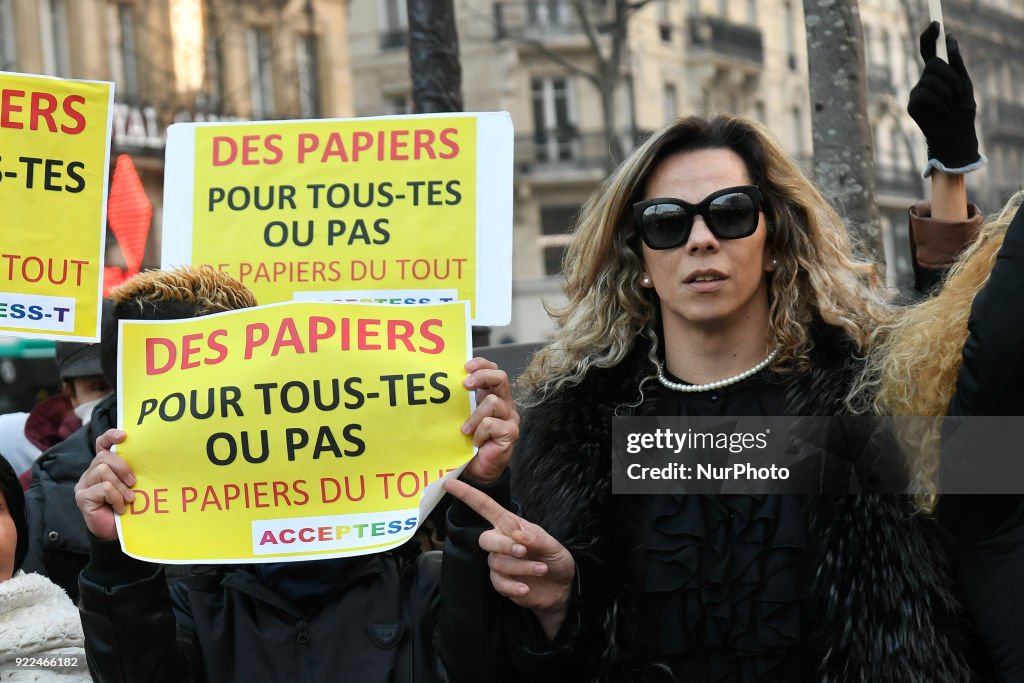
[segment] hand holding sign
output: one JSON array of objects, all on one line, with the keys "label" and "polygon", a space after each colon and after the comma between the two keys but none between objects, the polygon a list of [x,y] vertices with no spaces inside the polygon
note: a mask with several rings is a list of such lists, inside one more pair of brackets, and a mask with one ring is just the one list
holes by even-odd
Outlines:
[{"label": "hand holding sign", "polygon": [[961,56],[958,44],[952,35],[945,36],[949,59],[948,63],[939,58],[936,52],[936,42],[941,28],[937,22],[932,22],[920,36],[920,49],[925,65],[920,79],[911,91],[908,102],[908,111],[926,137],[929,161],[925,174],[929,176],[932,167],[946,173],[963,174],[980,167],[985,163],[978,150],[978,141],[975,129],[976,104],[971,80]]},{"label": "hand holding sign", "polygon": [[488,560],[491,582],[496,591],[510,599],[519,606],[533,610],[549,639],[553,639],[565,618],[575,574],[575,564],[570,552],[542,528],[508,511],[484,493],[460,480],[448,480],[444,485],[446,490],[490,522],[494,528],[483,533],[479,541],[480,547],[489,553]]},{"label": "hand holding sign", "polygon": [[513,447],[518,437],[520,419],[512,399],[508,376],[494,362],[478,357],[467,362],[465,368],[470,374],[462,384],[467,389],[476,391],[477,406],[462,427],[463,434],[473,435],[473,443],[479,450],[467,466],[464,474],[472,480],[484,484],[493,483],[502,475],[511,457]]},{"label": "hand holding sign", "polygon": [[110,429],[98,437],[96,443],[96,455],[75,486],[76,502],[91,533],[101,540],[109,541],[117,538],[115,513],[123,515],[135,496],[129,487],[135,484],[135,478],[129,465],[122,459],[110,451],[111,446],[125,441],[126,433],[117,429]]}]

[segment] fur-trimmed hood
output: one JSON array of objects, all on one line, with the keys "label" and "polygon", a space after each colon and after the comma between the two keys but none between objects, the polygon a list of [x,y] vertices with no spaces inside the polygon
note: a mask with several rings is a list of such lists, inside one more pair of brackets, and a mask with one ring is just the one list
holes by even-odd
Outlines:
[{"label": "fur-trimmed hood", "polygon": [[[960,632],[961,616],[937,530],[931,520],[914,515],[904,498],[891,495],[813,496],[805,506],[809,532],[814,541],[816,578],[814,592],[823,616],[826,643],[818,681],[907,683],[922,680],[951,683],[972,680]],[[513,494],[520,503],[524,517],[541,525],[571,550],[580,568],[583,591],[579,610],[591,651],[585,659],[594,665],[580,680],[617,682],[659,680],[635,637],[635,611],[625,588],[629,580],[626,558],[639,541],[632,525],[637,498],[611,494],[611,419],[641,401],[640,379],[654,374],[645,348],[636,348],[622,363],[611,369],[592,369],[580,384],[563,390],[523,414],[522,431],[513,462]],[[786,413],[790,415],[841,415],[845,394],[857,369],[851,342],[837,332],[816,335],[814,370],[787,383]]]}]

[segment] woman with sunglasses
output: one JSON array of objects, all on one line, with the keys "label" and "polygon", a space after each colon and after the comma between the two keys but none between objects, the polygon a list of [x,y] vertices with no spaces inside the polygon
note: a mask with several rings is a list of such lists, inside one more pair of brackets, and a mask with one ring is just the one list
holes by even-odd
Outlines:
[{"label": "woman with sunglasses", "polygon": [[[558,327],[553,341],[535,355],[520,383],[524,393],[521,437],[515,448],[511,486],[499,465],[484,476],[445,484],[459,500],[450,511],[442,584],[441,657],[452,680],[547,681],[963,681],[972,679],[953,582],[935,526],[899,496],[612,495],[612,423],[617,415],[738,416],[834,416],[847,414],[846,399],[879,328],[895,317],[871,265],[855,259],[841,218],[758,123],[741,117],[685,118],[654,133],[585,204],[565,262],[567,305],[552,313]],[[929,109],[933,119],[925,130],[934,159],[935,219],[952,218],[965,202],[962,182],[945,173],[966,172],[984,161],[964,143],[973,136],[973,119],[955,106]],[[870,490],[878,483],[854,470],[838,481],[820,471],[827,491]],[[833,433],[843,425],[833,420],[812,447],[850,449],[844,457],[856,460],[857,448]],[[955,99],[970,89],[936,88],[942,97]]]},{"label": "woman with sunglasses", "polygon": [[[521,382],[527,392],[511,482],[521,514],[512,514],[500,481],[449,484],[450,490],[495,527],[479,536],[479,549],[468,545],[473,524],[462,505],[452,508],[444,581],[458,581],[460,591],[493,589],[512,600],[496,603],[498,632],[467,644],[472,652],[498,652],[497,679],[583,681],[679,680],[712,681],[891,680],[961,681],[969,679],[942,549],[927,521],[914,519],[897,496],[611,495],[611,440],[614,415],[751,416],[831,416],[845,413],[844,402],[877,327],[893,317],[871,265],[854,259],[842,220],[760,125],[742,117],[722,116],[706,121],[693,116],[670,125],[645,142],[586,204],[566,260],[568,306],[554,314],[559,327],[554,341],[535,355]],[[490,581],[478,586],[455,567],[487,550]],[[444,655],[454,681],[481,664],[464,651]],[[830,491],[870,490],[872,481],[827,481]],[[817,447],[829,448],[836,435],[823,434]]]}]

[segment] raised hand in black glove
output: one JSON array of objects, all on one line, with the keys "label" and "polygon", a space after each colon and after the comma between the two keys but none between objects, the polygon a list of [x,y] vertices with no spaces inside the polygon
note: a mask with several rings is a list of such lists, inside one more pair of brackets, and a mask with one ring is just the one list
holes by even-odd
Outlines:
[{"label": "raised hand in black glove", "polygon": [[982,167],[986,161],[979,153],[975,126],[976,106],[972,84],[960,53],[957,41],[949,34],[945,35],[949,60],[948,64],[936,56],[936,44],[939,33],[939,22],[932,22],[920,37],[920,52],[926,62],[920,79],[910,92],[908,103],[908,112],[924,134],[927,142],[929,162],[923,175],[928,176],[934,168],[947,173],[962,174]]}]

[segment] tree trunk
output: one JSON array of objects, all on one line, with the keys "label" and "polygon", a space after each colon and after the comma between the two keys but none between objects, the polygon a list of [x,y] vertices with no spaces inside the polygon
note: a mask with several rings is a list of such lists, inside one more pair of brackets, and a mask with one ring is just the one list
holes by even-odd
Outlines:
[{"label": "tree trunk", "polygon": [[881,273],[885,273],[879,214],[875,197],[874,163],[871,133],[866,104],[866,71],[862,29],[857,0],[803,0],[809,68],[814,152],[814,171],[818,184],[829,198],[840,208],[860,256],[877,262]]},{"label": "tree trunk", "polygon": [[413,94],[414,112],[421,113],[457,112],[463,110],[458,37],[455,20],[453,0],[407,0],[410,70]]},{"label": "tree trunk", "polygon": [[[458,38],[453,0],[407,0],[410,70],[413,93],[413,112],[421,113],[462,112],[464,108],[461,84],[461,69]],[[472,326],[472,343],[475,348],[490,345],[490,326]]]}]

